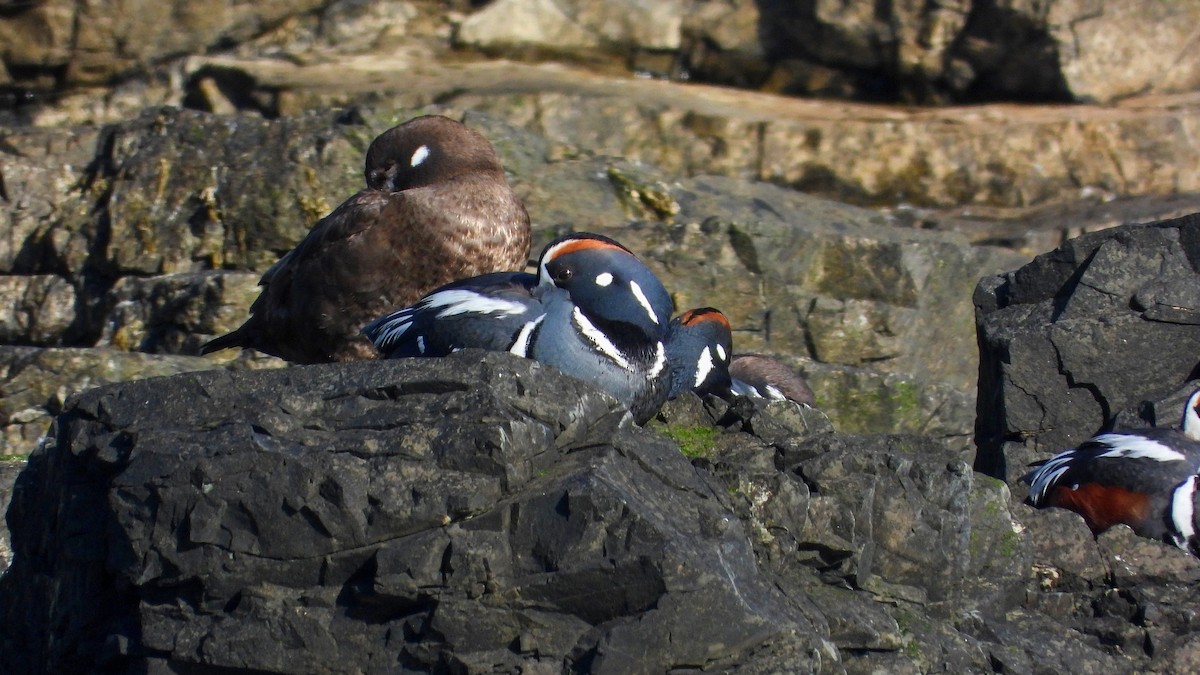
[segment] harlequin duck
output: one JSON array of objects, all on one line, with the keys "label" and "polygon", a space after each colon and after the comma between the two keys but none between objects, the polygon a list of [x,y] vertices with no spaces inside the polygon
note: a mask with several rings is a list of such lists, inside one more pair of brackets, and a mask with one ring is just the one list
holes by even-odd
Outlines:
[{"label": "harlequin duck", "polygon": [[730,363],[731,391],[739,395],[762,398],[772,401],[791,401],[806,407],[815,406],[815,397],[806,380],[786,364],[769,356],[748,353],[735,355]]},{"label": "harlequin duck", "polygon": [[665,400],[669,390],[664,339],[673,301],[659,280],[631,251],[610,238],[588,233],[576,233],[553,240],[540,254],[537,275],[515,272],[490,274],[446,284],[411,306],[379,318],[362,330],[386,357],[439,356],[467,347],[507,351],[551,365],[577,378],[593,382],[629,407],[639,425],[654,415]]},{"label": "harlequin duck", "polygon": [[241,327],[202,346],[202,354],[232,347],[252,348],[301,364],[377,357],[374,347],[359,333],[362,325],[389,309],[414,302],[430,290],[453,279],[524,266],[530,240],[530,222],[526,210],[510,188],[493,147],[481,134],[448,117],[421,116],[382,133],[368,148],[365,166],[367,189],[356,194],[315,225],[305,238],[266,272],[259,283],[264,289],[250,308],[251,316]]},{"label": "harlequin duck", "polygon": [[669,398],[673,399],[687,391],[692,391],[698,395],[714,394],[724,396],[729,392],[731,382],[728,369],[732,347],[732,335],[729,321],[721,311],[710,307],[689,310],[672,320],[668,328],[667,349],[671,386]]},{"label": "harlequin duck", "polygon": [[1126,524],[1139,535],[1164,541],[1197,554],[1195,501],[1200,457],[1200,393],[1197,389],[1188,399],[1179,429],[1155,428],[1099,434],[1073,450],[1065,451],[1043,462],[1023,479],[1030,483],[1029,503],[1036,507],[1059,506],[1080,514],[1095,535],[1117,524]]},{"label": "harlequin duck", "polygon": [[690,389],[699,395],[712,394],[728,398],[731,394],[774,401],[788,400],[810,408],[816,401],[805,380],[787,365],[773,358],[757,354],[732,354],[732,336],[731,325],[723,313],[713,308],[701,308],[687,311],[672,321],[667,340],[668,361],[672,376],[671,399]]}]

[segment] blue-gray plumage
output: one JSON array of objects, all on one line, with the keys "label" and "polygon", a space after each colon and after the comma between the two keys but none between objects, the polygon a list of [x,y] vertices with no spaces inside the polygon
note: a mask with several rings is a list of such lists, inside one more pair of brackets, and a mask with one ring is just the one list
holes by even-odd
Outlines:
[{"label": "blue-gray plumage", "polygon": [[654,274],[625,247],[607,237],[580,232],[558,238],[546,246],[539,259],[538,274],[498,273],[457,281],[439,288],[411,306],[381,317],[362,330],[386,357],[440,356],[469,347],[510,352],[557,367],[568,374],[594,383],[629,406],[639,424],[651,418],[665,400],[669,387],[664,338],[672,306],[670,296]]}]

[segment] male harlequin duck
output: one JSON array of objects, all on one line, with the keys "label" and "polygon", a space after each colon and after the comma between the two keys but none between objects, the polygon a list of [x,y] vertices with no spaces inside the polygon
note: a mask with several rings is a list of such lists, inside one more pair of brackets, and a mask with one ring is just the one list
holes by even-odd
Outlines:
[{"label": "male harlequin duck", "polygon": [[665,400],[669,389],[664,340],[672,306],[670,296],[655,275],[624,246],[602,235],[576,233],[553,240],[540,255],[537,275],[516,272],[494,273],[450,283],[430,293],[415,304],[377,319],[362,330],[386,357],[439,356],[470,347],[509,352],[553,366],[570,375],[592,382],[623,402],[640,425],[654,415]]},{"label": "male harlequin duck", "polygon": [[711,307],[689,310],[672,321],[668,334],[667,349],[672,385],[670,399],[690,390],[699,395],[713,394],[726,398],[733,395],[777,401],[788,400],[810,408],[815,399],[805,380],[787,365],[773,358],[756,354],[732,355],[732,333],[730,323],[722,312]]},{"label": "male harlequin duck", "polygon": [[687,391],[692,391],[701,396],[708,394],[727,395],[731,384],[728,368],[732,351],[732,336],[729,321],[722,312],[710,307],[689,310],[672,320],[668,328],[667,347],[671,386],[669,398],[673,399]]},{"label": "male harlequin duck", "polygon": [[252,348],[301,364],[377,357],[374,346],[359,333],[363,324],[392,308],[412,303],[430,290],[453,279],[525,266],[530,238],[530,221],[526,210],[510,188],[494,148],[482,135],[449,118],[431,115],[415,118],[380,135],[368,148],[365,166],[367,189],[356,194],[315,225],[305,238],[266,272],[259,283],[264,289],[250,308],[251,316],[241,327],[202,346],[202,354],[232,347]]},{"label": "male harlequin duck", "polygon": [[806,407],[815,406],[815,397],[805,379],[783,362],[768,356],[757,354],[738,354],[733,357],[729,369],[732,382],[731,389],[735,394],[762,398],[772,401],[791,401]]},{"label": "male harlequin duck", "polygon": [[1142,536],[1161,540],[1197,554],[1196,523],[1197,473],[1200,469],[1200,394],[1198,389],[1188,399],[1179,429],[1154,428],[1097,435],[1075,449],[1062,452],[1043,463],[1023,478],[1030,483],[1029,503],[1036,507],[1059,506],[1080,514],[1095,535],[1117,524],[1125,524]]}]

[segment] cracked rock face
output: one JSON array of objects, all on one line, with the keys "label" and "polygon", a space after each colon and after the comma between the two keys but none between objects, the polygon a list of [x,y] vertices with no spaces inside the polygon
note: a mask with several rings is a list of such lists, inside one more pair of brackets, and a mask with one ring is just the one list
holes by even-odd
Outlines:
[{"label": "cracked rock face", "polygon": [[1177,425],[1182,405],[1179,392],[1195,388],[1188,382],[1200,375],[1200,216],[1194,215],[1147,225],[1128,226],[1081,236],[1014,272],[981,280],[975,294],[981,358],[976,433],[978,470],[1013,481],[1021,476],[1027,463],[1078,444],[1109,425],[1124,411],[1126,423]]},{"label": "cracked rock face", "polygon": [[925,436],[836,434],[822,413],[788,404],[679,397],[643,430],[617,402],[589,385],[512,355],[466,351],[448,358],[325,365],[261,371],[187,373],[96,388],[68,400],[11,493],[12,566],[0,582],[0,672],[413,672],[664,672],[685,667],[724,672],[956,672],[1053,670],[1185,669],[1192,657],[1195,561],[1176,549],[1116,529],[1095,542],[1073,514],[1011,510],[1007,485],[969,470],[960,454]]},{"label": "cracked rock face", "polygon": [[[187,665],[287,672],[302,662],[313,672],[501,664],[521,668],[571,663],[607,673],[726,661],[744,649],[782,636],[808,653],[833,650],[819,636],[823,631],[782,596],[758,569],[742,523],[714,499],[715,484],[694,469],[667,439],[633,427],[621,405],[587,385],[532,362],[498,354],[469,353],[450,359],[285,370],[249,375],[211,372],[93,391],[76,399],[23,476],[12,510],[17,561],[6,581],[7,641],[4,672],[89,670],[99,663]],[[65,595],[41,585],[53,578]]]}]

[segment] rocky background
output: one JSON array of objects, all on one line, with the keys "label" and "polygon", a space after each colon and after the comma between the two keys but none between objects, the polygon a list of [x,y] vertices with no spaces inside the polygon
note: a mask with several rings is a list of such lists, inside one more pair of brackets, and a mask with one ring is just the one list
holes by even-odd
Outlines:
[{"label": "rocky background", "polygon": [[[1113,422],[1171,424],[1198,368],[1200,235],[1193,219],[1105,230],[1200,211],[1199,63],[1190,58],[1197,10],[1184,2],[941,3],[923,6],[821,2],[496,0],[492,2],[73,3],[46,0],[0,6],[0,203],[0,285],[11,302],[0,307],[0,494],[19,554],[0,599],[32,648],[15,657],[11,641],[0,650],[10,668],[83,668],[100,654],[114,671],[143,662],[276,670],[320,652],[314,671],[386,669],[401,649],[372,642],[402,632],[409,667],[628,669],[631,657],[652,672],[670,667],[931,670],[1194,670],[1199,642],[1188,605],[1197,563],[1181,553],[1119,530],[1094,541],[1077,517],[1020,506],[1022,467]],[[198,344],[241,323],[261,272],[361,183],[362,153],[376,133],[423,111],[458,116],[493,140],[535,223],[535,249],[562,229],[600,230],[642,254],[674,293],[678,308],[717,305],[732,317],[737,349],[775,353],[806,373],[826,420],[690,400],[668,409],[653,431],[620,428],[602,405],[557,412],[546,402],[451,400],[467,429],[499,406],[534,441],[480,458],[475,445],[432,459],[388,441],[405,424],[432,438],[450,435],[438,414],[402,422],[416,395],[459,396],[435,365],[348,369],[345,382],[321,369],[250,373],[284,364],[254,355],[195,357]],[[277,484],[246,483],[229,453],[302,467]],[[431,477],[432,503],[405,505],[378,475]],[[267,422],[234,419],[282,387],[293,398]],[[561,604],[612,585],[639,590],[604,608]],[[205,370],[235,371],[134,384],[69,399],[98,385]],[[495,645],[469,640],[483,592]],[[549,516],[543,492],[601,505]],[[342,434],[366,447],[335,461],[321,454]],[[734,630],[719,639],[688,621],[698,613]],[[396,558],[411,547],[448,552],[444,561]],[[292,532],[301,544],[274,550],[266,531]],[[304,398],[332,386],[348,409]],[[383,420],[363,438],[346,412]],[[527,364],[485,363],[525,383]],[[285,420],[321,410],[315,432]],[[694,635],[694,645],[656,643],[665,633]],[[8,488],[39,441],[20,491]],[[609,506],[646,495],[633,516]],[[276,633],[238,635],[263,617]],[[68,500],[79,522],[58,520]],[[52,641],[42,628],[72,625]],[[120,408],[140,395],[155,406]],[[558,533],[531,539],[521,527]]]}]

